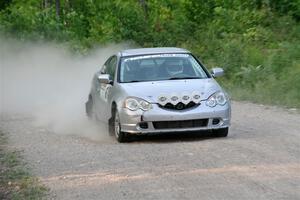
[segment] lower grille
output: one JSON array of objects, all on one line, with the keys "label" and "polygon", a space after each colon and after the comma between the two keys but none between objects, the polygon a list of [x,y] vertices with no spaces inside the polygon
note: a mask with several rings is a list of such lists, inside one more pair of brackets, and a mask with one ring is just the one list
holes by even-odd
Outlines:
[{"label": "lower grille", "polygon": [[155,129],[168,129],[185,128],[192,128],[203,127],[207,126],[208,122],[208,119],[195,119],[197,120],[192,120],[174,121],[160,121],[152,122]]}]

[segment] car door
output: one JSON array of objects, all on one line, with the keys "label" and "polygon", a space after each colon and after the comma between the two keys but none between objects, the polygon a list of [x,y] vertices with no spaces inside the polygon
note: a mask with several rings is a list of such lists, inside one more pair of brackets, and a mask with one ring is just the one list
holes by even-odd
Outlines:
[{"label": "car door", "polygon": [[98,77],[98,75],[103,74],[109,74],[110,79],[112,82],[111,84],[100,83],[98,79],[97,78],[95,89],[96,93],[95,98],[95,104],[97,116],[98,119],[105,122],[107,121],[108,109],[110,106],[108,100],[108,99],[112,85],[114,80],[117,61],[117,57],[116,56],[112,56],[106,61],[104,65],[100,71],[96,76]]}]

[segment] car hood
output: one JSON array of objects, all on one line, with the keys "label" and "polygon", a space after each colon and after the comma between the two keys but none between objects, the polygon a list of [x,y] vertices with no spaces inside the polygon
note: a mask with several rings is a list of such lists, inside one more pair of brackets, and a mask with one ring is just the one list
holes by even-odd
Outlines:
[{"label": "car hood", "polygon": [[151,103],[158,103],[158,98],[162,95],[167,95],[169,96],[187,94],[192,95],[193,92],[197,92],[200,96],[201,100],[205,100],[215,92],[222,90],[216,81],[212,77],[207,79],[198,79],[176,80],[170,80],[162,81],[146,82],[124,83],[120,84],[123,90],[128,96],[132,96],[142,98],[146,100]]}]

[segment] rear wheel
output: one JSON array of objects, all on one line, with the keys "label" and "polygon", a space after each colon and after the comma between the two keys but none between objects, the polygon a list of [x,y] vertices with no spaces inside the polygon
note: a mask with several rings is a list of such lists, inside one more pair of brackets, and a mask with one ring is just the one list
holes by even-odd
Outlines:
[{"label": "rear wheel", "polygon": [[117,141],[121,143],[129,141],[128,140],[128,135],[124,132],[121,131],[121,125],[119,115],[117,110],[116,110],[114,115],[114,119],[113,124],[114,129],[113,129],[115,137],[116,137]]},{"label": "rear wheel", "polygon": [[216,129],[214,131],[213,129],[213,133],[215,137],[227,137],[229,130],[228,126],[227,128]]}]

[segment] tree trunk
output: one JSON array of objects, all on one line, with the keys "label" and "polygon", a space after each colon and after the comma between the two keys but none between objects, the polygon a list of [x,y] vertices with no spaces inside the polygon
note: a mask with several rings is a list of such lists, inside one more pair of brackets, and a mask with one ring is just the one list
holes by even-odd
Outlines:
[{"label": "tree trunk", "polygon": [[145,17],[148,18],[148,6],[146,0],[139,0],[139,2],[143,9],[145,14]]},{"label": "tree trunk", "polygon": [[60,5],[60,0],[56,0],[56,4],[55,2],[56,8],[56,14],[57,18],[60,18],[60,8],[61,10]]}]

